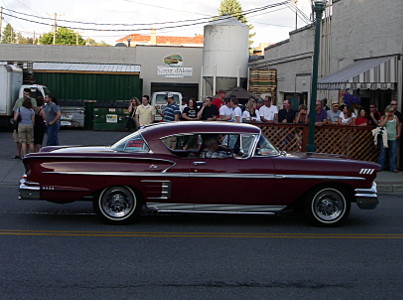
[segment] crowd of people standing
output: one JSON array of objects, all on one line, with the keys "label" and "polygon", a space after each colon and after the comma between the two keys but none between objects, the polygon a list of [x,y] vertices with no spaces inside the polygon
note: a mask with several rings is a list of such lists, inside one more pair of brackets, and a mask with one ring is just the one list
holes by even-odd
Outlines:
[{"label": "crowd of people standing", "polygon": [[[197,105],[196,98],[185,99],[179,104],[174,101],[173,95],[168,93],[166,97],[167,104],[162,111],[157,111],[150,105],[148,95],[143,96],[141,105],[136,104],[135,119],[137,127],[153,123],[156,113],[161,114],[163,122],[180,121],[194,121],[198,120],[209,121],[228,121],[240,123],[245,122],[259,122],[273,124],[283,123],[292,124],[308,124],[311,119],[306,105],[300,104],[297,110],[293,110],[290,99],[285,99],[281,109],[274,105],[270,96],[266,96],[262,99],[250,98],[242,108],[236,96],[226,97],[225,90],[219,90],[216,97],[206,97],[201,105]],[[337,102],[331,104],[331,109],[327,105],[327,100],[316,100],[315,107],[315,126],[329,125],[346,126],[379,126],[384,128],[388,136],[384,143],[380,140],[380,154],[378,162],[385,169],[385,157],[389,152],[389,167],[391,171],[398,172],[396,165],[396,157],[397,141],[400,137],[402,118],[401,113],[397,111],[397,102],[393,100],[382,115],[377,109],[376,104],[370,103],[368,112],[362,107],[341,105]]]}]

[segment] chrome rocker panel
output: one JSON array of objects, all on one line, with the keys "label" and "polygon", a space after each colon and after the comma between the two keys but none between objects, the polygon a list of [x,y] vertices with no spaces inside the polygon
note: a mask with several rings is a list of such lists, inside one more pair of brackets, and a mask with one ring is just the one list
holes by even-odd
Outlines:
[{"label": "chrome rocker panel", "polygon": [[204,204],[182,203],[169,203],[151,202],[147,202],[147,210],[162,213],[191,213],[218,214],[242,214],[265,215],[272,215],[286,208],[288,206],[282,205],[248,205],[226,204]]}]

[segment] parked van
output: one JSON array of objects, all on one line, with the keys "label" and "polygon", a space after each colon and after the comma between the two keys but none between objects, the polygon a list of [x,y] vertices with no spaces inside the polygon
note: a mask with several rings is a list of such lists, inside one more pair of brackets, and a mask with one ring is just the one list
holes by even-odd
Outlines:
[{"label": "parked van", "polygon": [[[158,111],[162,112],[166,104],[167,104],[166,99],[167,94],[169,93],[173,95],[175,103],[179,105],[181,104],[182,99],[182,95],[180,92],[168,91],[161,91],[157,92],[153,92],[151,100],[151,105],[155,107],[156,111]],[[162,117],[157,113],[156,112],[155,121],[161,121]]]}]

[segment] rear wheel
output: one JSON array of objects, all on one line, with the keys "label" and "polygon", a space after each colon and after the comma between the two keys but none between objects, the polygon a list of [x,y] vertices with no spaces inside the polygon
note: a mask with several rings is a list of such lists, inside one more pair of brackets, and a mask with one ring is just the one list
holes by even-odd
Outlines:
[{"label": "rear wheel", "polygon": [[126,186],[112,186],[104,189],[99,196],[97,200],[96,198],[93,203],[95,211],[100,218],[108,223],[117,224],[127,224],[133,222],[137,218],[141,208],[141,200],[132,189]]},{"label": "rear wheel", "polygon": [[348,192],[341,188],[337,187],[320,187],[308,194],[305,203],[305,213],[310,222],[319,226],[335,226],[341,224],[346,219],[349,214],[351,206],[348,197]]}]

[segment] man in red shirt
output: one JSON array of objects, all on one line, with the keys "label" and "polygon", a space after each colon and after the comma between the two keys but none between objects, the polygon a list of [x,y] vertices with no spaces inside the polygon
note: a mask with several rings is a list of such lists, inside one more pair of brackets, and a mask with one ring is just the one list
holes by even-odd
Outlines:
[{"label": "man in red shirt", "polygon": [[223,104],[224,106],[224,100],[226,93],[224,90],[220,89],[217,94],[217,97],[213,100],[212,105],[214,105],[217,107],[218,111]]}]

